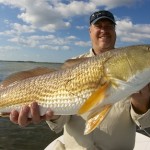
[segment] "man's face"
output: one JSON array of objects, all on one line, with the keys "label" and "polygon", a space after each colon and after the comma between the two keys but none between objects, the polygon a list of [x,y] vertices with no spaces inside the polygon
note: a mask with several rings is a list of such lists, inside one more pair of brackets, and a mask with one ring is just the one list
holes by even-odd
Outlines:
[{"label": "man's face", "polygon": [[115,26],[112,22],[107,19],[104,19],[99,21],[98,20],[95,24],[91,24],[90,29],[89,27],[89,31],[92,43],[93,48],[96,54],[100,54],[99,53],[113,49],[115,44],[116,39],[116,35]]}]

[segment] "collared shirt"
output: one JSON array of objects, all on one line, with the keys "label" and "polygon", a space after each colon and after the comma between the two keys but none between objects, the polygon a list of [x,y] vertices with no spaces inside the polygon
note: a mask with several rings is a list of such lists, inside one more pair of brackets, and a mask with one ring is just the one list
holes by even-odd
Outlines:
[{"label": "collared shirt", "polygon": [[72,58],[72,59],[83,58],[87,57],[91,57],[95,56],[95,53],[94,53],[92,48],[90,48],[89,52],[82,54],[78,56]]}]

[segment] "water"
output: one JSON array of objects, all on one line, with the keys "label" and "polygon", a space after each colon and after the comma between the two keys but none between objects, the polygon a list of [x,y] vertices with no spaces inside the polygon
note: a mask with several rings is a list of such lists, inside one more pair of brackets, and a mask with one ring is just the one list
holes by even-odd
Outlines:
[{"label": "water", "polygon": [[0,61],[0,80],[2,80],[9,75],[13,73],[26,70],[31,69],[38,67],[42,67],[55,68],[59,68],[61,65],[61,63],[47,63],[31,62],[14,62],[4,61]]},{"label": "water", "polygon": [[[32,124],[24,128],[22,128],[17,125],[10,122],[9,118],[0,118],[0,150],[42,150],[51,142],[63,133],[57,134],[55,133],[50,130],[48,126],[44,121],[37,125]],[[44,63],[24,62],[10,62],[0,61],[0,81],[7,77],[9,75],[16,72],[26,70],[44,66],[45,67],[55,68],[59,68],[61,64],[57,63]]]}]

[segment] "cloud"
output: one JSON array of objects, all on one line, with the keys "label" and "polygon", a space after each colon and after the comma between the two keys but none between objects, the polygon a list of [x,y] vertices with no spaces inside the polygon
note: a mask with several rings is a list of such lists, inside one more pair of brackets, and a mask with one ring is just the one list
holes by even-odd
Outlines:
[{"label": "cloud", "polygon": [[22,1],[15,0],[11,1],[7,0],[1,0],[0,4],[1,3],[3,3],[3,4],[19,8],[20,10],[20,12],[17,17],[23,21],[25,23],[29,25],[31,25],[36,28],[40,29],[44,31],[54,32],[56,29],[67,28],[71,25],[70,24],[68,21],[64,21],[64,19],[62,15],[58,10],[54,8],[52,4],[47,1],[43,0],[45,1],[33,0],[35,1],[27,0],[20,0]]},{"label": "cloud", "polygon": [[0,52],[6,52],[19,50],[19,48],[18,47],[10,46],[0,46]]},{"label": "cloud", "polygon": [[88,14],[96,9],[97,6],[93,3],[91,2],[77,1],[73,1],[68,4],[60,3],[59,2],[55,8],[55,10],[56,10],[64,16],[62,17],[66,17],[65,18],[74,16],[79,15],[84,15]]},{"label": "cloud", "polygon": [[73,44],[75,42],[76,38],[75,36],[71,36],[60,38],[62,37],[57,37],[53,35],[46,35],[41,36],[35,35],[37,36],[33,35],[35,36],[27,36],[29,37],[23,36],[18,36],[10,38],[9,41],[18,45],[26,47],[37,47],[42,49],[59,50],[69,50],[70,48],[69,44],[70,45]]},{"label": "cloud", "polygon": [[11,23],[7,20],[4,20],[4,21],[7,25],[9,29],[10,30],[6,30],[2,32],[0,32],[0,35],[7,36],[13,36],[20,35],[24,33],[33,33],[37,30],[32,26],[25,25],[23,24],[15,23]]},{"label": "cloud", "polygon": [[125,18],[125,19],[117,21],[117,23],[116,21],[117,25],[116,29],[117,35],[120,40],[120,41],[127,42],[144,42],[146,40],[150,40],[150,24],[133,24],[133,22],[129,19],[131,18]]},{"label": "cloud", "polygon": [[117,0],[90,0],[81,1],[79,0],[49,0],[51,1],[43,0],[33,0],[35,1],[27,0],[1,0],[0,3],[6,5],[13,7],[19,8],[20,12],[17,17],[27,24],[35,28],[39,29],[43,31],[51,32],[55,32],[56,30],[61,29],[67,28],[71,26],[71,23],[69,19],[75,16],[79,16],[88,15],[94,11],[98,9],[103,6],[108,9],[124,5],[129,5],[136,2],[136,0],[121,0],[123,1]]},{"label": "cloud", "polygon": [[32,26],[22,25],[18,23],[14,23],[13,25],[12,23],[12,29],[16,31],[14,32],[21,33],[28,33],[35,32],[35,28]]},{"label": "cloud", "polygon": [[82,41],[79,41],[75,42],[75,45],[84,47],[88,47],[91,46],[91,41],[86,41],[88,42]]},{"label": "cloud", "polygon": [[110,9],[122,6],[129,6],[129,7],[134,4],[139,2],[142,0],[92,0],[90,1],[96,5],[100,6],[104,6],[106,10],[107,9]]},{"label": "cloud", "polygon": [[29,38],[25,37],[21,37],[17,36],[19,37],[14,37],[10,39],[7,40],[18,45],[26,47],[36,47],[39,43],[40,42],[36,40],[32,40]]},{"label": "cloud", "polygon": [[77,38],[74,36],[69,36],[65,39],[68,40],[75,40]]},{"label": "cloud", "polygon": [[84,29],[88,29],[90,27],[86,26],[76,26],[76,29],[83,30]]},{"label": "cloud", "polygon": [[16,35],[16,32],[13,30],[5,30],[7,31],[0,32],[0,35],[5,36],[9,36]]},{"label": "cloud", "polygon": [[65,46],[58,46],[44,45],[40,45],[41,50],[42,49],[53,50],[58,50],[56,51],[61,50],[70,50],[70,47],[68,46],[63,45]]},{"label": "cloud", "polygon": [[[83,22],[85,17],[94,11],[101,9],[99,8],[110,9],[122,6],[129,6],[141,0],[121,0],[123,1],[117,0],[83,0],[85,1],[77,0],[32,0],[0,0],[0,4],[3,4],[11,7],[12,9],[17,8],[17,16],[19,20],[13,20],[14,22],[7,19],[4,20],[5,25],[7,25],[7,29],[0,32],[1,37],[8,36],[8,40],[10,44],[14,44],[28,48],[37,48],[48,50],[70,50],[73,46],[80,47],[91,47],[91,41],[77,41],[80,40],[70,32],[71,36],[67,36],[68,33],[61,30],[63,32],[56,32],[57,30],[71,28],[72,26],[72,20],[75,17],[83,17]],[[126,43],[131,42],[141,42],[145,40],[150,39],[150,25],[146,24],[135,24],[128,18],[123,19],[117,19],[117,29],[116,29],[119,41]],[[88,29],[88,26],[76,26],[75,29],[81,30]],[[1,51],[3,49],[11,50],[11,47],[1,47]],[[74,35],[78,35],[75,32]],[[61,37],[62,33],[64,37]]]}]

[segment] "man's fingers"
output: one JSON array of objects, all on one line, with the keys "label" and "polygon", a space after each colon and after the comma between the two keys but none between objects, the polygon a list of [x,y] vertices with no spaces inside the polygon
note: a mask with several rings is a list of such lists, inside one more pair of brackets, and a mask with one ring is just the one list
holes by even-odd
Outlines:
[{"label": "man's fingers", "polygon": [[23,106],[19,114],[18,120],[18,124],[23,127],[27,126],[30,122],[28,118],[28,113],[29,115],[30,110],[29,106]]},{"label": "man's fingers", "polygon": [[139,91],[141,91],[141,95],[142,95],[147,98],[148,97],[150,96],[150,91],[149,84],[146,86],[141,90]]},{"label": "man's fingers", "polygon": [[[43,120],[48,120],[46,121],[58,119],[60,117],[55,115],[54,115],[52,111],[50,110],[49,110],[44,114],[46,115],[40,116],[40,112],[38,103],[37,102],[33,102],[30,107],[28,106],[27,105],[22,107],[20,111],[21,112],[19,112],[15,110],[13,110],[10,114],[10,119],[13,123],[18,124],[23,127],[24,127],[33,122],[34,123],[36,124],[41,122]],[[29,113],[31,114],[31,118],[29,118]]]},{"label": "man's fingers", "polygon": [[53,116],[53,112],[50,110],[46,112],[45,116],[45,120],[47,120],[48,121],[49,119],[50,121]]},{"label": "man's fingers", "polygon": [[31,105],[31,110],[30,108],[31,112],[32,122],[36,124],[40,122],[41,121],[40,114],[39,107],[37,103],[38,102],[33,102]]},{"label": "man's fingers", "polygon": [[10,114],[10,119],[13,123],[18,124],[18,119],[19,115],[18,111],[14,110],[12,110]]},{"label": "man's fingers", "polygon": [[44,116],[41,116],[41,119],[46,121],[55,120],[59,118],[61,116],[55,115],[54,115],[53,111],[49,110],[48,110]]}]

